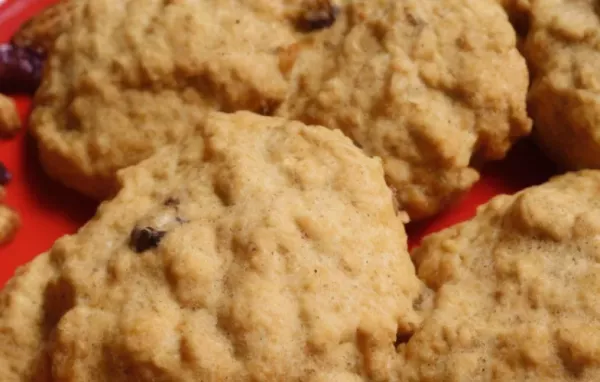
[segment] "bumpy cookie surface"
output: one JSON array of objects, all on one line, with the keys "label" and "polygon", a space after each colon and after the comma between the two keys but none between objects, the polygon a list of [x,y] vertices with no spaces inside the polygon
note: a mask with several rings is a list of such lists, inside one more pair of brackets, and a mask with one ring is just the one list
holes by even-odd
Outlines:
[{"label": "bumpy cookie surface", "polygon": [[390,378],[396,338],[412,332],[419,321],[412,304],[421,289],[408,254],[401,214],[395,210],[391,190],[386,186],[380,160],[368,158],[339,131],[245,113],[211,115],[200,134],[181,147],[167,148],[149,159],[120,173],[123,187],[114,199],[100,206],[97,216],[75,235],[61,238],[50,251],[25,268],[0,295],[0,381],[30,381],[35,372],[44,381],[276,381],[384,381]]},{"label": "bumpy cookie surface", "polygon": [[481,208],[475,219],[430,236],[414,253],[419,275],[435,292],[434,307],[421,328],[402,350],[403,360],[399,369],[405,382],[462,381],[583,381],[590,382],[600,380],[600,215],[600,172],[588,170],[555,178],[546,184],[526,190],[514,196],[500,196]]},{"label": "bumpy cookie surface", "polygon": [[287,18],[278,20],[275,13],[251,8],[248,1],[226,0],[171,1],[151,0],[76,0],[70,8],[70,22],[52,48],[42,84],[37,94],[31,120],[32,130],[38,141],[41,160],[48,173],[69,186],[97,198],[106,198],[115,192],[115,171],[144,159],[166,144],[181,141],[187,134],[203,108],[226,111],[249,110],[266,114],[285,97],[286,82],[279,69],[278,47],[293,43],[295,30]]},{"label": "bumpy cookie surface", "polygon": [[529,96],[530,111],[536,125],[535,137],[549,155],[560,164],[570,169],[589,168],[600,168],[600,63],[600,22],[598,3],[594,0],[536,0],[531,2],[531,24],[524,51],[532,70],[532,85]]},{"label": "bumpy cookie surface", "polygon": [[291,76],[295,88],[279,111],[279,115],[342,130],[369,154],[382,157],[390,185],[396,188],[401,206],[415,219],[434,214],[470,187],[478,178],[477,166],[486,160],[502,158],[515,139],[528,133],[531,127],[525,108],[528,75],[525,63],[517,51],[515,34],[504,11],[495,1],[435,0],[370,0],[351,2],[343,8],[333,28],[310,40],[290,48],[297,57]]}]

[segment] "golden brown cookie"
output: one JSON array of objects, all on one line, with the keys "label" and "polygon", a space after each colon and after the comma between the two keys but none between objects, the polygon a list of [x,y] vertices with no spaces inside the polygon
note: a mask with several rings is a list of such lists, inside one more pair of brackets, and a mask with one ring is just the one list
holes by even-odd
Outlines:
[{"label": "golden brown cookie", "polygon": [[600,187],[600,172],[587,170],[554,178],[546,184],[525,190],[513,196],[499,196],[478,210],[477,216],[469,221],[429,236],[413,254],[418,270],[418,275],[435,293],[433,309],[415,335],[401,348],[398,368],[403,382],[516,381],[572,382],[600,381],[600,202],[598,198]]},{"label": "golden brown cookie", "polygon": [[341,130],[368,154],[382,157],[389,183],[396,189],[401,208],[406,209],[414,220],[435,214],[469,189],[479,178],[478,168],[483,162],[502,158],[515,140],[529,133],[531,124],[526,114],[526,96],[528,81],[526,65],[516,48],[515,33],[504,11],[495,1],[435,0],[367,0],[351,2],[342,9],[337,21],[331,29],[291,47],[284,63],[292,56],[296,59],[291,70],[292,90],[278,115]]},{"label": "golden brown cookie", "polygon": [[532,84],[529,96],[529,109],[536,126],[534,135],[542,148],[559,164],[569,169],[592,168],[600,168],[600,84],[600,19],[598,15],[598,3],[594,0],[534,0],[531,6],[531,24],[524,51],[532,70]]},{"label": "golden brown cookie", "polygon": [[410,335],[420,320],[412,305],[422,290],[407,251],[403,221],[405,216],[394,209],[391,190],[386,186],[380,160],[367,157],[342,134],[325,128],[244,112],[233,114],[212,114],[193,137],[180,146],[168,147],[146,161],[120,172],[122,188],[114,199],[101,205],[96,216],[75,235],[62,238],[45,254],[19,272],[0,297],[0,381],[54,380],[63,382],[128,381],[387,381],[391,377],[396,338]]},{"label": "golden brown cookie", "polygon": [[186,137],[204,110],[211,109],[229,112],[244,109],[268,115],[286,95],[287,83],[279,68],[279,48],[295,41],[298,32],[288,18],[277,18],[269,12],[255,10],[248,1],[223,0],[173,1],[147,0],[78,0],[72,12],[70,24],[60,36],[50,54],[41,86],[37,93],[31,120],[32,132],[37,139],[42,163],[49,174],[69,186],[96,198],[107,198],[115,192],[115,171],[146,158],[164,145],[181,141]]}]

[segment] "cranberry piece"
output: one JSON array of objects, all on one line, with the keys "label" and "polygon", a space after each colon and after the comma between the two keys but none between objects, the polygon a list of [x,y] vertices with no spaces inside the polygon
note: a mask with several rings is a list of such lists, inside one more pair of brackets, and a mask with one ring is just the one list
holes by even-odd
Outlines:
[{"label": "cranberry piece", "polygon": [[0,185],[3,186],[9,183],[12,178],[12,177],[11,173],[10,173],[2,162],[0,162]]},{"label": "cranberry piece", "polygon": [[135,252],[141,253],[146,251],[157,247],[162,239],[166,235],[166,231],[162,231],[151,227],[143,227],[145,228],[136,227],[132,232],[130,238],[130,245]]},{"label": "cranberry piece", "polygon": [[31,94],[35,92],[40,84],[43,65],[43,56],[28,48],[18,47],[12,44],[0,44],[0,92],[12,94],[17,93],[24,93]]}]

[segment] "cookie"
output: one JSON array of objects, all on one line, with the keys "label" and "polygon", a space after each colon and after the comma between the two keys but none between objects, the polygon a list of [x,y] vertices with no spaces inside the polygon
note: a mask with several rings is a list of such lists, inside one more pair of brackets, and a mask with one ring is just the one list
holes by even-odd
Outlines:
[{"label": "cookie", "polygon": [[165,145],[184,140],[205,109],[229,112],[247,110],[267,115],[285,98],[287,83],[279,68],[279,48],[291,44],[299,33],[288,18],[277,19],[276,14],[252,8],[252,1],[220,0],[181,1],[139,0],[116,1],[106,0],[78,0],[68,27],[58,38],[48,58],[42,83],[37,93],[31,119],[32,131],[37,140],[42,164],[48,173],[68,186],[100,200],[114,194],[116,187],[115,175],[118,170],[143,160]]},{"label": "cookie", "polygon": [[597,195],[600,185],[600,172],[591,169],[554,178],[546,184],[525,190],[513,196],[499,196],[478,210],[477,216],[469,221],[429,236],[413,254],[420,278],[435,291],[434,306],[419,330],[401,350],[400,380],[408,382],[453,381],[600,381],[600,311],[597,306],[600,287],[600,204]]},{"label": "cookie", "polygon": [[11,137],[15,135],[20,131],[21,127],[21,123],[20,119],[15,102],[10,98],[1,94],[0,95],[0,138]]},{"label": "cookie", "polygon": [[534,136],[546,153],[560,165],[567,169],[600,168],[600,130],[597,126],[600,119],[600,102],[598,96],[600,89],[600,24],[597,2],[592,0],[569,1],[551,0],[537,0],[532,2],[530,30],[527,37],[524,51],[532,72],[532,86],[528,97],[530,113],[536,125]]},{"label": "cookie", "polygon": [[341,130],[368,154],[382,158],[390,185],[396,189],[401,208],[407,210],[414,220],[435,214],[469,189],[479,178],[478,168],[483,162],[502,158],[516,139],[529,133],[531,124],[526,114],[527,68],[516,47],[516,38],[505,12],[495,1],[435,0],[371,0],[351,2],[342,9],[333,27],[290,48],[295,60],[290,73],[292,90],[277,114],[289,118]]},{"label": "cookie", "polygon": [[102,204],[96,216],[76,234],[59,239],[50,251],[20,272],[3,293],[0,320],[0,375],[1,381],[50,380],[71,381],[345,381],[389,381],[395,355],[394,342],[412,333],[421,319],[412,306],[422,289],[407,251],[403,223],[405,215],[394,208],[391,190],[386,186],[380,160],[367,157],[341,132],[246,112],[232,114],[211,113],[196,134],[180,146],[165,147],[153,157],[118,173],[122,187],[114,199]]}]

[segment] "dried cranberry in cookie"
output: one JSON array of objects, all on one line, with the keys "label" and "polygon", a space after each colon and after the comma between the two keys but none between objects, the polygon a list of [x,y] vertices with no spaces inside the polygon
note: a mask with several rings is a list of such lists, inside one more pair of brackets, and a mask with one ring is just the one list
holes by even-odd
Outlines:
[{"label": "dried cranberry in cookie", "polygon": [[10,44],[0,44],[0,92],[5,93],[34,93],[39,86],[42,72],[43,60],[42,56],[27,48],[23,48]]}]

